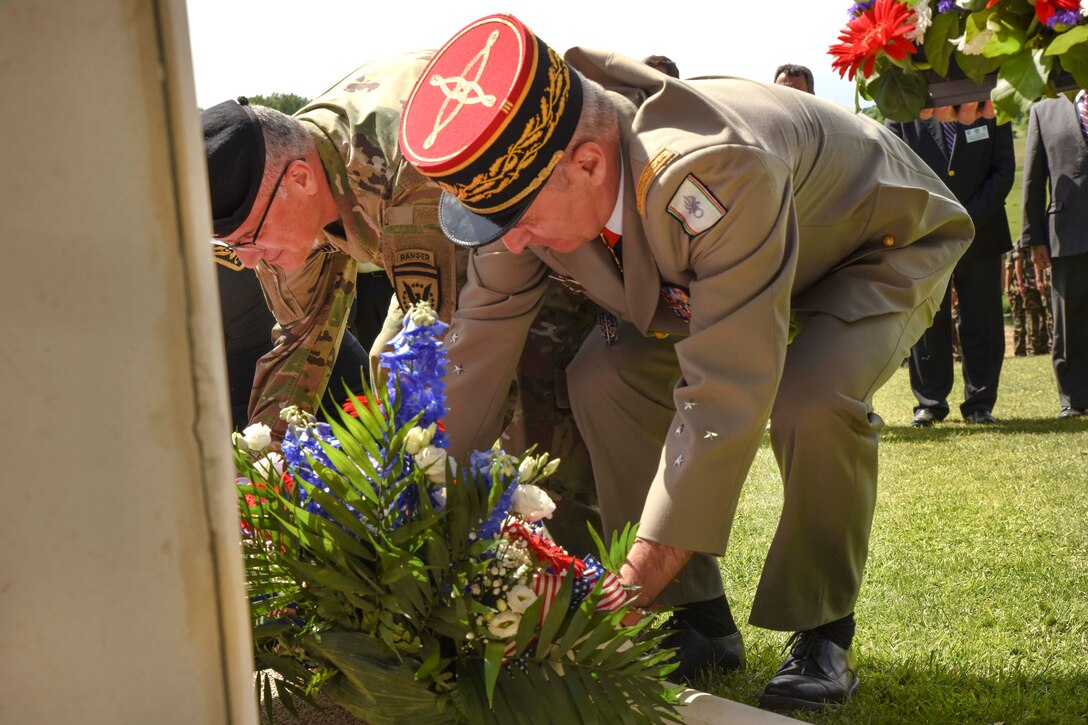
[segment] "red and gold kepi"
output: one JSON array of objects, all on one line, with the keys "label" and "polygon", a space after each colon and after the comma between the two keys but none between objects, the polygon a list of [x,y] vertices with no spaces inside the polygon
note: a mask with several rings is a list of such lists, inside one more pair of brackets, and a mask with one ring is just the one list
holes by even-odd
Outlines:
[{"label": "red and gold kepi", "polygon": [[547,180],[574,134],[582,108],[582,84],[561,56],[532,33],[519,19],[504,13],[481,18],[462,29],[438,51],[417,82],[403,109],[399,137],[401,152],[410,163],[445,189],[439,207],[439,222],[445,235],[459,245],[475,247],[499,238],[518,221]]}]

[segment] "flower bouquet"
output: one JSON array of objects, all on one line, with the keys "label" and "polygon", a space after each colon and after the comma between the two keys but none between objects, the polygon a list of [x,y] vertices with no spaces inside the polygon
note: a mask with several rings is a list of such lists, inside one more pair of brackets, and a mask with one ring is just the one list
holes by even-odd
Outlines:
[{"label": "flower bouquet", "polygon": [[236,466],[259,695],[271,720],[271,674],[286,708],[319,692],[367,723],[381,723],[662,722],[676,719],[676,689],[664,682],[672,652],[659,646],[663,635],[647,629],[649,619],[623,626],[632,598],[612,573],[624,560],[635,533],[630,527],[604,546],[597,534],[598,558],[572,556],[549,538],[542,522],[555,506],[537,483],[553,473],[558,463],[546,454],[514,457],[497,448],[475,453],[461,466],[448,455],[443,427],[445,354],[438,339],[445,327],[424,302],[406,315],[405,326],[381,360],[390,380],[385,390],[350,398],[334,423],[322,423],[293,407],[283,412],[288,425],[280,453],[269,452],[267,431],[255,426],[235,436]]},{"label": "flower bouquet", "polygon": [[863,0],[850,6],[848,24],[828,52],[834,57],[832,67],[857,82],[857,95],[873,101],[886,117],[901,122],[913,121],[927,107],[991,100],[999,123],[1008,121],[1029,109],[1033,102],[1061,91],[1088,86],[1088,2],[1084,0]]}]

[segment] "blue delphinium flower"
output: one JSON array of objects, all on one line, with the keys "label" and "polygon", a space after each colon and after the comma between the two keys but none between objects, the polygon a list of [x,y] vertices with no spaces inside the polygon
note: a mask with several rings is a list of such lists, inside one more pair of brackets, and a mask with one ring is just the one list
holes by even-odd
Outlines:
[{"label": "blue delphinium flower", "polygon": [[875,0],[861,0],[852,4],[848,11],[848,17],[852,19],[860,15],[867,10]]},{"label": "blue delphinium flower", "polygon": [[1077,24],[1081,18],[1080,12],[1076,10],[1064,10],[1055,8],[1054,13],[1047,19],[1046,24],[1048,27],[1053,28],[1059,24],[1073,26]]},{"label": "blue delphinium flower", "polygon": [[[429,304],[422,302],[416,304],[405,317],[403,330],[390,342],[393,350],[381,353],[381,365],[389,371],[388,383],[389,397],[396,410],[395,423],[403,425],[422,413],[418,426],[426,427],[433,423],[438,423],[445,414],[445,386],[442,380],[446,372],[446,354],[439,339],[448,326],[438,319]],[[440,430],[435,435],[431,444],[444,449],[449,445],[446,434]]]},{"label": "blue delphinium flower", "polygon": [[937,9],[939,13],[947,13],[951,11],[957,7],[955,0],[939,0],[938,4]]}]

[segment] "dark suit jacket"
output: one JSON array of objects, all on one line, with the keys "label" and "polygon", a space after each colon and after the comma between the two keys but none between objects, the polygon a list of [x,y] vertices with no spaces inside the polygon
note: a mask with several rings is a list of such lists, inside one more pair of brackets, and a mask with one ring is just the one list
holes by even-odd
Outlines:
[{"label": "dark suit jacket", "polygon": [[958,129],[951,157],[946,153],[942,127],[935,118],[905,124],[888,121],[887,126],[911,147],[941,179],[967,210],[975,226],[975,237],[961,261],[999,255],[1011,248],[1011,238],[1004,203],[1014,181],[1015,167],[1011,128],[1008,124],[1000,125],[989,119],[981,119],[971,126]]},{"label": "dark suit jacket", "polygon": [[1040,101],[1031,108],[1024,162],[1022,243],[1033,245],[1049,245],[1050,255],[1057,257],[1088,253],[1088,146],[1080,127],[1074,104],[1065,97]]}]

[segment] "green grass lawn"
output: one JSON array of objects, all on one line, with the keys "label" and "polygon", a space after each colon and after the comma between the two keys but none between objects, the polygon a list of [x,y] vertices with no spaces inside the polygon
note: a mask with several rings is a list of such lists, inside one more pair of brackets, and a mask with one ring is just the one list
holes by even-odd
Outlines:
[{"label": "green grass lawn", "polygon": [[[804,718],[827,723],[1088,723],[1088,420],[1059,421],[1057,396],[1049,356],[1005,359],[995,426],[969,426],[959,418],[956,402],[963,398],[960,384],[950,398],[953,414],[929,430],[910,427],[913,400],[904,368],[876,395],[875,407],[886,423],[881,446],[880,490],[865,580],[856,612],[861,685],[856,699],[835,712]],[[769,446],[765,441],[744,489],[728,553],[721,561],[727,592],[748,646],[748,669],[712,684],[711,692],[753,706],[783,657],[787,634],[757,629],[744,623],[781,505],[781,483]]]}]

